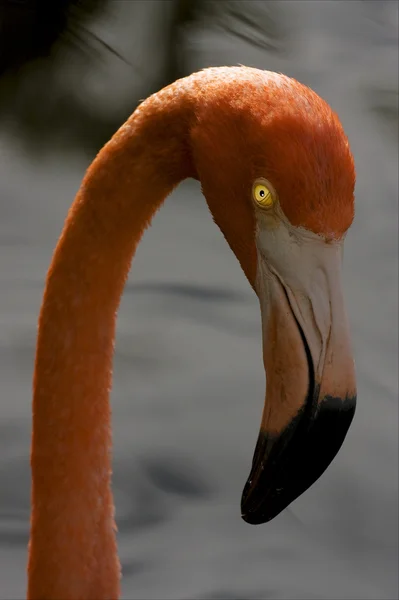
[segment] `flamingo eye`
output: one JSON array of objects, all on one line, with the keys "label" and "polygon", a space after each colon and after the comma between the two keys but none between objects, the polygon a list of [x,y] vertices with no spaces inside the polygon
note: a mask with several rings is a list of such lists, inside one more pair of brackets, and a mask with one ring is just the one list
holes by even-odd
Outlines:
[{"label": "flamingo eye", "polygon": [[275,198],[275,193],[270,183],[263,179],[261,180],[255,180],[252,191],[253,199],[258,206],[262,208],[270,208],[274,204]]}]

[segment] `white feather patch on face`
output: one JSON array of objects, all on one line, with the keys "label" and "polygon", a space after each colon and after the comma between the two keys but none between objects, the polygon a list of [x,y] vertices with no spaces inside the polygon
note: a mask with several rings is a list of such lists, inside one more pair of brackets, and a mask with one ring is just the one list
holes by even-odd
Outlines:
[{"label": "white feather patch on face", "polygon": [[343,305],[340,278],[342,258],[342,242],[329,242],[321,236],[302,228],[292,227],[278,205],[272,212],[257,211],[256,243],[258,252],[258,273],[256,283],[256,288],[261,303],[262,313],[268,313],[268,279],[275,276],[284,287],[292,310],[301,327],[308,342],[314,364],[316,378],[321,379],[328,341],[330,336],[333,320],[340,319],[340,312]]}]

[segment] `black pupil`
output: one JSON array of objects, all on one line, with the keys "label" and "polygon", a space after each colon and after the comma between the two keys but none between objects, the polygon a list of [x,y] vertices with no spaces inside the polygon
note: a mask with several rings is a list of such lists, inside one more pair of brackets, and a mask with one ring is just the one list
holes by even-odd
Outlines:
[{"label": "black pupil", "polygon": [[264,190],[261,190],[260,192],[260,196],[263,197],[264,197],[265,193]]}]

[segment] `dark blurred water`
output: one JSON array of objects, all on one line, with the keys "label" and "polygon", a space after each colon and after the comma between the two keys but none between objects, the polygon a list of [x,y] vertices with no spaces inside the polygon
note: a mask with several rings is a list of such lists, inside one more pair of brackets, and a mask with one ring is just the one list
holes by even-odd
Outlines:
[{"label": "dark blurred water", "polygon": [[[197,183],[186,182],[171,196],[141,243],[124,295],[118,323],[113,404],[115,450],[114,488],[123,573],[123,598],[253,598],[394,599],[398,597],[398,203],[397,87],[398,83],[397,2],[282,2],[290,25],[291,52],[284,56],[269,55],[210,29],[197,32],[192,39],[192,70],[208,65],[241,63],[284,72],[311,86],[338,111],[348,133],[357,164],[357,217],[345,244],[345,292],[351,324],[357,366],[359,402],[355,422],[340,453],[325,475],[302,497],[271,523],[254,529],[240,519],[239,499],[251,462],[265,393],[258,306],[236,261],[210,217]],[[31,382],[37,319],[47,267],[65,216],[87,166],[85,159],[57,154],[37,160],[1,134],[0,139],[1,262],[0,329],[0,368],[3,390],[0,411],[0,599],[21,599],[25,595],[30,483],[29,467]],[[121,22],[127,23],[129,3],[121,3]],[[111,95],[102,89],[105,102]],[[124,74],[114,71],[115,81]]]}]

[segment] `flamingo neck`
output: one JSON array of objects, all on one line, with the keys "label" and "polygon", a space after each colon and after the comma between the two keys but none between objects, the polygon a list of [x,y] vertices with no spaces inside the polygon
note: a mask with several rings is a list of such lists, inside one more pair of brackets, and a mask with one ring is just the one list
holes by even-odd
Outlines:
[{"label": "flamingo neck", "polygon": [[89,169],[69,214],[49,270],[40,317],[34,378],[33,409],[33,431],[31,461],[32,475],[32,510],[28,576],[28,600],[89,600],[116,600],[120,591],[120,568],[115,537],[114,508],[111,487],[111,420],[109,400],[116,314],[133,255],[144,229],[163,200],[180,180],[195,174],[190,162],[186,141],[188,109],[176,94],[164,112],[158,94],[145,102],[102,150]]}]

